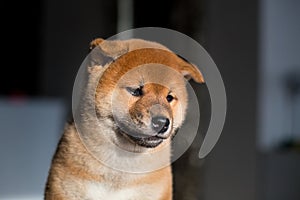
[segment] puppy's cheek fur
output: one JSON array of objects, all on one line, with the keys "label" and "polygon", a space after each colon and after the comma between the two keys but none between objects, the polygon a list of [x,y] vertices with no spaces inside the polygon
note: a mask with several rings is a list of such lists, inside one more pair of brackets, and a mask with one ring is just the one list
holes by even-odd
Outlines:
[{"label": "puppy's cheek fur", "polygon": [[182,126],[181,125],[183,124],[185,118],[186,112],[186,108],[185,106],[181,106],[177,105],[173,112],[173,117],[174,115],[173,122],[173,126],[174,128],[178,128]]}]

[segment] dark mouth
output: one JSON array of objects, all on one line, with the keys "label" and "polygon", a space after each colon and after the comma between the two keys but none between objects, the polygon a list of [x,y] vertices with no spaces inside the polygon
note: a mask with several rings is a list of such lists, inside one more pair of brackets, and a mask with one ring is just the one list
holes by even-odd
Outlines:
[{"label": "dark mouth", "polygon": [[137,137],[130,135],[126,134],[130,140],[131,140],[135,143],[141,146],[149,148],[154,148],[156,147],[163,142],[163,139],[159,137],[155,136],[145,137]]},{"label": "dark mouth", "polygon": [[160,137],[156,136],[148,136],[150,137],[140,136],[136,135],[136,136],[131,135],[124,132],[119,128],[117,128],[116,131],[118,133],[122,136],[134,143],[140,146],[148,148],[154,148],[156,147],[163,142],[164,139]]}]

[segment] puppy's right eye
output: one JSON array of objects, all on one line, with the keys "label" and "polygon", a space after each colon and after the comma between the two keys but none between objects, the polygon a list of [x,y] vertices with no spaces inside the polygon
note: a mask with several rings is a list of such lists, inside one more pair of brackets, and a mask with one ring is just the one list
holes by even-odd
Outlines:
[{"label": "puppy's right eye", "polygon": [[137,96],[135,97],[139,96],[142,96],[143,94],[142,87],[136,88],[126,87],[126,90],[133,96]]},{"label": "puppy's right eye", "polygon": [[168,94],[166,98],[169,103],[173,101],[174,97],[173,96],[169,94],[169,96]]}]

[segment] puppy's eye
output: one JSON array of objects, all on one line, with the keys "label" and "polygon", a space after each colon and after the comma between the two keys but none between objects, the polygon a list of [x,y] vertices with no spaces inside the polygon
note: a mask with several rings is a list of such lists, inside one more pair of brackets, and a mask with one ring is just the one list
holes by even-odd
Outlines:
[{"label": "puppy's eye", "polygon": [[126,90],[133,96],[137,96],[135,97],[139,96],[142,96],[143,94],[142,87],[136,88],[126,87]]},{"label": "puppy's eye", "polygon": [[174,95],[173,97],[170,93],[169,96],[168,94],[166,98],[168,102],[172,102],[174,99]]}]

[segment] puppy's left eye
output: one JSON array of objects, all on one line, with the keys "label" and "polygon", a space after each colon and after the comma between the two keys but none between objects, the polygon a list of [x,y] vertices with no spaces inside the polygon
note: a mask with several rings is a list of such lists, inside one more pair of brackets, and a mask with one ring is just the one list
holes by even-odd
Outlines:
[{"label": "puppy's left eye", "polygon": [[136,96],[136,97],[144,95],[143,94],[142,87],[136,88],[126,87],[126,89],[132,96]]},{"label": "puppy's left eye", "polygon": [[174,95],[173,97],[170,93],[169,96],[168,94],[166,98],[168,102],[172,102],[174,99]]}]

